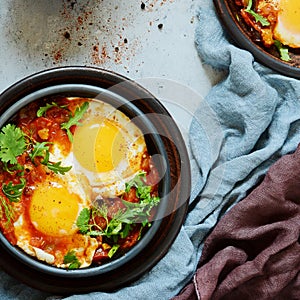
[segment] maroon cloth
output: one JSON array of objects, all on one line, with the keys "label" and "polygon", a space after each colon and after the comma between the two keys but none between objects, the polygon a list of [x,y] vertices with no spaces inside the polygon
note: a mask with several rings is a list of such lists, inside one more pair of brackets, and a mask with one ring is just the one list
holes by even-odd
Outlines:
[{"label": "maroon cloth", "polygon": [[250,193],[247,197],[232,208],[220,221],[205,242],[198,269],[194,277],[193,283],[189,284],[175,299],[180,300],[188,299],[215,300],[219,299],[242,300],[253,299],[264,300],[300,300],[300,294],[300,151],[300,146],[294,154],[285,156],[280,159],[272,166],[261,184]]}]

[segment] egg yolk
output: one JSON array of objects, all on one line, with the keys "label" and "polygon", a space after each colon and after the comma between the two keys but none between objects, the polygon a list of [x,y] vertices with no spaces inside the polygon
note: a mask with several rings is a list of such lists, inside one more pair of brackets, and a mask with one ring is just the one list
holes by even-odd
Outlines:
[{"label": "egg yolk", "polygon": [[77,128],[74,136],[73,151],[76,158],[81,165],[88,170],[94,172],[107,172],[113,170],[122,160],[126,159],[126,140],[120,130],[113,121],[105,119],[101,124],[95,120]]},{"label": "egg yolk", "polygon": [[33,194],[29,210],[30,219],[35,228],[39,231],[47,235],[54,236],[59,236],[72,235],[77,230],[75,226],[79,211],[80,198],[77,194],[71,193],[62,185],[47,181],[42,185],[38,186],[35,190]]},{"label": "egg yolk", "polygon": [[279,11],[281,22],[285,24],[285,28],[292,33],[300,33],[300,1],[298,0],[280,0]]},{"label": "egg yolk", "polygon": [[124,138],[119,129],[110,121],[106,120],[100,128],[96,137],[95,146],[94,152],[97,172],[106,172],[111,170],[120,163],[121,160],[125,158],[125,152],[126,154],[125,147],[126,143]]}]

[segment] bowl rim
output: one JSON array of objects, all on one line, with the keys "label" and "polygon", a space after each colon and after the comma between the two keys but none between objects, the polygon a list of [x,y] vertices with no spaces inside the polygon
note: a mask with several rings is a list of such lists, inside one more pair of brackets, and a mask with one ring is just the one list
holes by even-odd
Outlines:
[{"label": "bowl rim", "polygon": [[[147,247],[132,260],[119,267],[117,270],[108,271],[101,274],[90,274],[86,277],[78,276],[68,278],[40,272],[24,264],[17,263],[0,243],[0,249],[3,254],[0,258],[0,266],[12,276],[35,288],[48,292],[52,292],[64,294],[97,291],[111,291],[129,284],[140,277],[148,271],[164,257],[177,237],[185,218],[187,212],[191,188],[191,174],[189,156],[182,136],[178,127],[169,113],[159,100],[143,87],[134,81],[115,72],[96,67],[77,66],[59,67],[41,71],[25,77],[9,87],[0,94],[0,114],[10,106],[10,102],[23,97],[28,94],[43,88],[59,84],[85,84],[108,89],[118,84],[118,91],[112,90],[126,99],[135,99],[131,102],[145,114],[154,112],[159,116],[166,116],[168,120],[158,117],[152,121],[155,127],[161,129],[165,135],[162,139],[170,165],[170,174],[171,188],[175,190],[168,204],[174,205],[173,211],[161,220],[159,228],[152,240],[153,247]],[[73,273],[73,269],[67,272]]]}]

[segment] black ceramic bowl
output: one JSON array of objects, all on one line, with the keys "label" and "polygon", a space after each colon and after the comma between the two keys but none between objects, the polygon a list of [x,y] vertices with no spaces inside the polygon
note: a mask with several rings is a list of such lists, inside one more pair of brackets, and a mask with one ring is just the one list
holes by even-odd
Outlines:
[{"label": "black ceramic bowl", "polygon": [[239,9],[236,5],[234,0],[214,0],[214,2],[219,18],[226,29],[238,46],[251,52],[257,61],[270,68],[284,75],[300,79],[300,53],[299,49],[289,49],[289,53],[292,61],[286,62],[280,59],[279,54],[275,47],[266,48],[259,42],[255,41],[253,30],[244,22]]},{"label": "black ceramic bowl", "polygon": [[136,83],[118,74],[97,68],[85,67],[65,67],[52,69],[32,75],[18,82],[9,88],[0,95],[0,128],[20,109],[31,102],[41,98],[56,95],[71,97],[101,98],[101,100],[113,105],[135,121],[144,134],[149,153],[157,158],[157,166],[161,176],[159,187],[161,201],[152,225],[137,244],[124,255],[103,265],[73,270],[61,269],[47,265],[26,254],[20,249],[11,245],[0,232],[0,265],[6,272],[27,284],[35,288],[49,292],[61,293],[65,294],[100,290],[109,291],[128,284],[137,279],[156,264],[167,252],[178,233],[185,218],[190,192],[190,169],[188,156],[183,139],[174,121],[164,107],[152,94]]}]

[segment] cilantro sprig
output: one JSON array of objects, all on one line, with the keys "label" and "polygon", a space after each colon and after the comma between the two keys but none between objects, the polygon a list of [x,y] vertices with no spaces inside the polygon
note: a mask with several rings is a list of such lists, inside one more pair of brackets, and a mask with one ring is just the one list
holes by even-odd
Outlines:
[{"label": "cilantro sprig", "polygon": [[68,264],[68,269],[72,270],[73,269],[78,269],[81,265],[81,264],[78,259],[74,250],[70,250],[64,257],[64,261],[63,259],[64,264]]},{"label": "cilantro sprig", "polygon": [[7,125],[3,127],[0,133],[0,160],[4,163],[17,164],[17,157],[22,154],[23,154],[26,148],[26,143],[25,136],[22,130],[15,125],[13,124],[7,124]]},{"label": "cilantro sprig", "polygon": [[68,121],[61,124],[61,128],[66,131],[67,134],[70,141],[73,142],[73,136],[70,130],[71,127],[75,125],[79,125],[80,124],[79,122],[82,118],[84,114],[87,110],[89,106],[89,104],[88,102],[84,102],[80,107],[77,107],[74,113],[74,115],[71,115]]},{"label": "cilantro sprig", "polygon": [[[114,244],[109,254],[112,256],[120,246],[117,244],[118,238],[126,238],[132,228],[132,224],[141,223],[143,227],[147,225],[151,225],[149,218],[152,208],[158,205],[160,201],[160,197],[153,197],[151,194],[151,187],[146,184],[144,180],[146,174],[143,171],[135,176],[132,180],[125,184],[125,193],[128,192],[132,188],[136,188],[136,196],[140,199],[140,203],[133,203],[123,200],[124,208],[119,210],[112,215],[109,215],[109,210],[108,205],[104,202],[101,204],[96,204],[91,209],[85,208],[81,211],[76,223],[76,224],[79,229],[80,233],[92,236],[104,236],[112,240]],[[97,224],[97,217],[101,217],[105,219],[105,224],[104,228]]]},{"label": "cilantro sprig", "polygon": [[[3,127],[0,133],[0,159],[3,163],[2,168],[11,175],[16,171],[23,171],[24,167],[18,163],[17,158],[26,151],[28,152],[28,156],[35,165],[36,161],[36,157],[41,157],[40,163],[48,167],[52,171],[57,174],[59,173],[63,175],[70,170],[73,166],[62,166],[60,162],[50,162],[49,159],[50,155],[49,146],[52,143],[46,142],[36,142],[30,138],[18,127],[14,124],[8,124]],[[8,198],[10,202],[19,202],[26,184],[26,178],[20,177],[20,183],[15,184],[11,181],[7,183],[2,183],[2,193]],[[21,176],[24,175],[23,172],[19,172],[18,175]],[[1,207],[5,209],[2,202]]]},{"label": "cilantro sprig", "polygon": [[151,191],[152,187],[147,185],[146,185],[145,181],[146,173],[144,172],[139,172],[134,178],[127,183],[125,183],[125,192],[128,193],[133,186],[136,190],[136,195],[140,200],[140,204],[145,205],[155,206],[159,203],[160,199],[159,197],[152,197],[151,195]]},{"label": "cilantro sprig", "polygon": [[257,13],[253,10],[252,9],[252,0],[248,0],[248,4],[246,8],[245,7],[245,12],[246,12],[253,16],[254,17],[256,22],[260,22],[262,26],[269,26],[270,24],[270,22],[264,17]]}]

